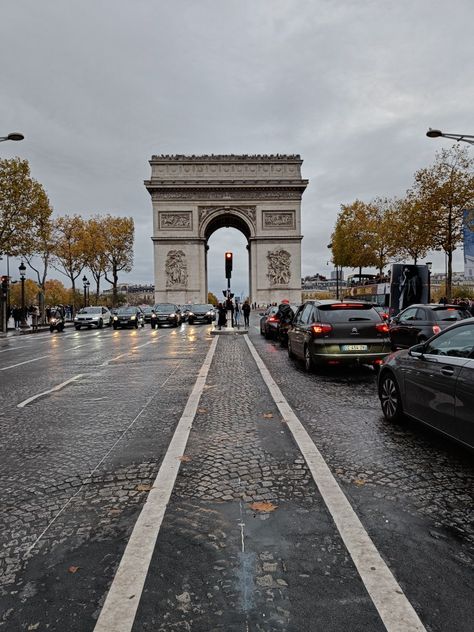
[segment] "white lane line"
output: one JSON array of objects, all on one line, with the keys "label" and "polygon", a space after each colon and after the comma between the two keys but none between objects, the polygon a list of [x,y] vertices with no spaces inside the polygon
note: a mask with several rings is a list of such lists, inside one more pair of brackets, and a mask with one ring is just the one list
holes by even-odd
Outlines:
[{"label": "white lane line", "polygon": [[154,339],[152,340],[147,342],[141,345],[139,345],[115,357],[105,361],[105,362],[100,365],[100,366],[104,367],[109,365],[109,363],[117,360],[132,353],[136,350],[151,344],[157,343],[158,339]]},{"label": "white lane line", "polygon": [[385,563],[320,453],[300,421],[293,411],[266,367],[249,338],[245,334],[245,340],[265,382],[281,414],[305,459],[317,486],[364,584],[388,632],[425,632],[424,626],[388,567]]},{"label": "white lane line", "polygon": [[218,341],[218,336],[212,342],[179,422],[149,494],[135,525],[93,632],[130,632],[132,628],[157,538],[165,512],[181,463],[179,458],[184,454],[188,438]]},{"label": "white lane line", "polygon": [[6,367],[0,368],[0,371],[3,371],[18,367],[19,366],[29,363],[37,361],[45,358],[50,357],[51,353],[46,355],[42,356],[28,360],[12,365]]},{"label": "white lane line", "polygon": [[21,346],[17,347],[11,347],[6,349],[0,350],[0,353],[3,353],[14,350],[23,349],[27,348],[27,346]]},{"label": "white lane line", "polygon": [[35,395],[23,401],[17,405],[18,408],[22,408],[39,398],[47,395],[53,392],[58,391],[65,387],[70,383],[79,379],[84,376],[83,374],[79,374],[54,387],[41,393]]},{"label": "white lane line", "polygon": [[[92,476],[130,429],[141,416],[146,409],[159,392],[160,388],[162,388],[180,367],[182,363],[178,363],[170,374],[163,383],[159,386],[157,391],[150,397],[148,399],[140,411],[118,438],[107,452],[97,464],[90,472],[87,477],[88,479]],[[24,559],[25,559],[62,513],[63,513],[73,500],[81,491],[84,487],[83,483],[78,489],[67,501],[35,540],[25,553]]]}]

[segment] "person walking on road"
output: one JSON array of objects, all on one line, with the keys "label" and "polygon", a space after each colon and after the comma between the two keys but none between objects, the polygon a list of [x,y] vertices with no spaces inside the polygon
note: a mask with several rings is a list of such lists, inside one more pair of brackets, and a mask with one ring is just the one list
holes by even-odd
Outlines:
[{"label": "person walking on road", "polygon": [[242,307],[242,311],[244,316],[244,326],[248,328],[249,326],[249,317],[251,309],[248,300],[246,300],[243,305]]},{"label": "person walking on road", "polygon": [[226,306],[219,302],[217,308],[218,315],[217,326],[220,331],[222,327],[226,327],[227,317],[227,311]]},{"label": "person walking on road", "polygon": [[241,313],[241,308],[237,300],[235,300],[234,315],[234,322],[236,327],[238,328],[240,327]]}]

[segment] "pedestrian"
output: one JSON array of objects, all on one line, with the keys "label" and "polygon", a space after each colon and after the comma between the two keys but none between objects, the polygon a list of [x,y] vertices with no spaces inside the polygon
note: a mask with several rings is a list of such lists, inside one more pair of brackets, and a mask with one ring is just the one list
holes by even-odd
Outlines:
[{"label": "pedestrian", "polygon": [[22,309],[16,306],[12,309],[12,313],[14,321],[14,327],[15,329],[19,329],[21,321],[22,313]]},{"label": "pedestrian", "polygon": [[244,327],[249,327],[249,319],[251,308],[248,300],[246,300],[243,305],[242,307],[242,311],[244,316]]},{"label": "pedestrian", "polygon": [[228,298],[226,301],[226,308],[229,313],[230,310],[231,316],[231,326],[233,329],[234,325],[234,306],[231,298]]},{"label": "pedestrian", "polygon": [[220,331],[222,327],[226,327],[227,317],[227,310],[225,306],[220,302],[219,301],[217,308],[218,315],[217,326]]},{"label": "pedestrian", "polygon": [[234,320],[235,324],[238,329],[240,328],[241,310],[240,306],[237,300],[235,300],[234,316]]},{"label": "pedestrian", "polygon": [[38,329],[38,322],[40,314],[38,306],[34,305],[30,307],[30,314],[32,321],[32,327],[33,331],[37,331]]}]

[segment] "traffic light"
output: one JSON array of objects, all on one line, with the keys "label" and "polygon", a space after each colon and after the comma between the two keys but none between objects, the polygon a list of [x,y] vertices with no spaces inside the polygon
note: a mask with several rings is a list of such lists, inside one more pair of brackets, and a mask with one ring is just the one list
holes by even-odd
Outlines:
[{"label": "traffic light", "polygon": [[231,278],[232,267],[233,261],[233,253],[231,252],[226,252],[225,255],[225,275],[227,279]]},{"label": "traffic light", "polygon": [[5,275],[1,275],[1,292],[2,298],[7,299],[9,281],[9,277]]}]

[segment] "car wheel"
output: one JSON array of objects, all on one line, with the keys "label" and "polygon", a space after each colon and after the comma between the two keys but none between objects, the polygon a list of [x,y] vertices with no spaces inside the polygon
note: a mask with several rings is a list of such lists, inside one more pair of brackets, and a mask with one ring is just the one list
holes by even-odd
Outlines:
[{"label": "car wheel", "polygon": [[75,325],[75,329],[78,330],[82,329],[81,328],[81,326],[79,325]]},{"label": "car wheel", "polygon": [[98,327],[99,329],[103,328],[103,320],[101,319],[99,319],[98,323]]},{"label": "car wheel", "polygon": [[50,326],[50,332],[53,333],[54,331],[54,327]]},{"label": "car wheel", "polygon": [[138,329],[138,321],[135,321],[134,325],[135,329]]},{"label": "car wheel", "polygon": [[287,349],[289,358],[294,359],[295,357],[295,355],[292,349],[292,347],[290,339],[288,337],[288,342]]},{"label": "car wheel", "polygon": [[113,324],[113,329],[116,330],[117,330],[117,325]]},{"label": "car wheel", "polygon": [[188,319],[188,323],[191,325],[193,325],[194,321],[193,319]]},{"label": "car wheel", "polygon": [[396,421],[400,420],[403,414],[400,391],[395,376],[390,372],[386,371],[380,378],[379,387],[379,396],[383,414],[388,421]]},{"label": "car wheel", "polygon": [[313,361],[310,354],[309,347],[305,347],[304,354],[304,365],[305,369],[308,373],[313,371],[314,367]]}]

